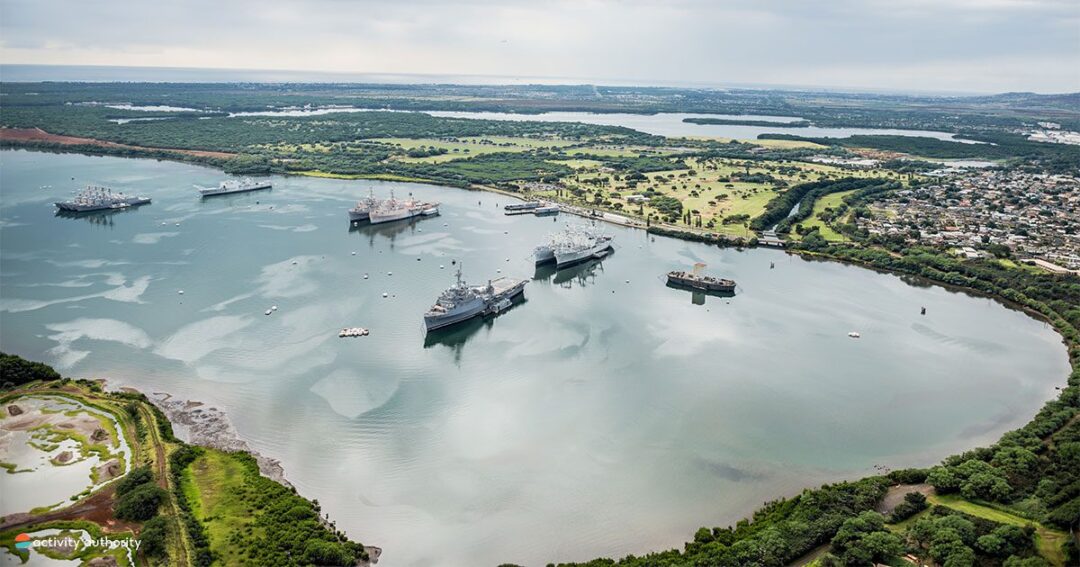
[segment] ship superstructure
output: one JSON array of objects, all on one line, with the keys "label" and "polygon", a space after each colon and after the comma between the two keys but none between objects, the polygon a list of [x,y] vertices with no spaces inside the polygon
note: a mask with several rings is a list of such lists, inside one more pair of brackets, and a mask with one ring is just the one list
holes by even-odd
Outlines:
[{"label": "ship superstructure", "polygon": [[272,188],[272,182],[268,180],[257,180],[247,177],[240,179],[231,179],[223,181],[215,188],[198,188],[200,194],[204,197],[246,192]]},{"label": "ship superstructure", "polygon": [[123,209],[151,203],[150,197],[132,196],[101,186],[88,186],[83,190],[77,193],[71,200],[53,203],[62,211],[81,213],[93,211]]},{"label": "ship superstructure", "polygon": [[593,259],[602,258],[611,252],[613,248],[612,243],[613,237],[603,233],[591,226],[587,226],[568,230],[553,244],[552,249],[557,269],[560,269]]},{"label": "ship superstructure", "polygon": [[365,198],[357,202],[356,206],[348,210],[349,220],[355,222],[369,220],[370,211],[380,206],[383,201],[374,197],[373,191],[369,191],[369,195]]},{"label": "ship superstructure", "polygon": [[434,305],[424,314],[425,329],[429,332],[463,322],[478,316],[497,313],[509,307],[513,299],[522,294],[527,281],[513,278],[502,277],[488,281],[487,285],[476,286],[467,284],[463,279],[460,265],[456,275],[456,282],[440,294]]},{"label": "ship superstructure", "polygon": [[368,212],[368,219],[371,224],[376,224],[404,220],[420,216],[433,216],[438,214],[438,203],[426,202],[420,202],[413,199],[401,200],[396,199],[391,192],[391,197],[377,205]]},{"label": "ship superstructure", "polygon": [[736,285],[735,281],[728,279],[718,278],[704,274],[703,271],[706,265],[702,263],[695,264],[693,272],[679,271],[672,271],[667,274],[667,283],[670,285],[690,288],[702,291],[711,292],[730,293],[734,292]]},{"label": "ship superstructure", "polygon": [[[550,234],[545,242],[534,248],[534,258],[537,265],[555,262],[559,268],[569,266],[582,261],[605,256],[612,249],[612,237],[591,226],[571,226],[558,233]],[[558,261],[561,252],[562,262]]]}]

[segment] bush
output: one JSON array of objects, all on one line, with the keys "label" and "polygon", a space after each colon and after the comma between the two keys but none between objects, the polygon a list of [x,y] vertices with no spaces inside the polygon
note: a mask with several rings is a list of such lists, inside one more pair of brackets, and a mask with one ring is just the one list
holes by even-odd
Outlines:
[{"label": "bush", "polygon": [[119,519],[140,522],[148,520],[157,515],[159,506],[166,500],[166,494],[164,490],[152,484],[142,484],[121,497],[114,508],[115,516]]},{"label": "bush", "polygon": [[51,367],[45,364],[26,360],[21,357],[0,352],[0,385],[4,389],[8,389],[37,380],[48,381],[60,380],[62,376]]},{"label": "bush", "polygon": [[150,557],[161,557],[165,555],[167,534],[168,533],[166,520],[160,516],[156,516],[145,523],[140,534],[141,548],[144,553]]},{"label": "bush", "polygon": [[122,496],[144,484],[150,483],[154,480],[152,472],[148,466],[143,466],[133,469],[118,482],[116,488],[116,493],[118,497]]},{"label": "bush", "polygon": [[927,499],[921,492],[910,492],[904,495],[904,501],[895,508],[889,518],[889,523],[896,523],[911,517],[920,512],[928,507]]}]

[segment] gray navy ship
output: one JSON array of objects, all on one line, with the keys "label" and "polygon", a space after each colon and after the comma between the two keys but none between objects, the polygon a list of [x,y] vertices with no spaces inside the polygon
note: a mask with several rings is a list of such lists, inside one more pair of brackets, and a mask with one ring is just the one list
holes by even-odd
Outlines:
[{"label": "gray navy ship", "polygon": [[463,281],[460,265],[456,274],[456,283],[444,291],[429,310],[424,315],[425,328],[429,332],[463,322],[479,316],[498,313],[510,307],[514,298],[522,294],[527,281],[504,277],[488,281],[487,285],[471,286]]},{"label": "gray navy ship", "polygon": [[577,227],[571,226],[556,234],[549,235],[546,242],[534,248],[534,255],[536,266],[552,262],[556,263],[557,268],[563,268],[592,259],[602,258],[612,251],[612,236],[604,234],[594,227],[588,226]]},{"label": "gray navy ship", "polygon": [[204,197],[228,194],[239,193],[272,188],[272,183],[268,180],[255,180],[251,178],[245,178],[238,180],[230,180],[222,181],[217,188],[198,188],[200,194]]},{"label": "gray navy ship", "polygon": [[61,211],[79,213],[95,211],[125,209],[151,203],[150,197],[132,196],[105,187],[95,186],[88,186],[75,195],[71,200],[53,203]]},{"label": "gray navy ship", "polygon": [[693,272],[679,271],[672,271],[667,274],[667,285],[674,287],[684,287],[706,292],[729,293],[734,293],[737,284],[734,280],[713,277],[702,273],[706,265],[702,263],[696,263]]},{"label": "gray navy ship", "polygon": [[[391,197],[375,206],[368,211],[368,221],[372,224],[377,224],[409,219],[420,216],[431,217],[439,214],[438,203],[417,201],[411,198],[403,201],[396,199],[391,190]],[[352,218],[352,212],[349,217]]]},{"label": "gray navy ship", "polygon": [[348,210],[349,219],[353,222],[365,221],[369,219],[371,211],[381,206],[383,201],[374,197],[373,191],[369,190],[369,195],[365,198],[357,202],[356,206]]}]

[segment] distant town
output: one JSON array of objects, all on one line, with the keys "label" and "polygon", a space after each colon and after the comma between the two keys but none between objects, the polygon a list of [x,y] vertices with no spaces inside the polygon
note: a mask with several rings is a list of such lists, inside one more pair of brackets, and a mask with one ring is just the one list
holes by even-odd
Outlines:
[{"label": "distant town", "polygon": [[967,258],[1005,256],[1055,272],[1080,272],[1080,179],[1074,175],[1031,173],[1020,170],[995,170],[969,170],[944,173],[939,180],[890,193],[874,204],[875,214],[855,217],[858,227],[874,234],[903,236],[910,243],[922,242],[944,247]]}]

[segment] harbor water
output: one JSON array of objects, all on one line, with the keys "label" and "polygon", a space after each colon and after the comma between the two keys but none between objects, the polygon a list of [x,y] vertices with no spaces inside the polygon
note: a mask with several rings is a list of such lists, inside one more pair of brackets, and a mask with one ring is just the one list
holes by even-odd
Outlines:
[{"label": "harbor water", "polygon": [[[680,547],[699,526],[728,525],[768,501],[823,482],[871,474],[876,466],[926,466],[953,452],[987,443],[1027,421],[1064,381],[1069,367],[1061,340],[1046,324],[986,299],[838,263],[808,261],[776,251],[722,249],[609,226],[617,250],[603,261],[560,271],[532,266],[531,248],[578,217],[505,216],[506,196],[429,185],[274,176],[273,189],[201,200],[194,186],[217,186],[222,172],[179,163],[6,150],[0,156],[0,348],[52,364],[65,374],[166,393],[223,409],[253,448],[282,462],[289,480],[356,540],[385,548],[380,566],[535,564]],[[478,283],[501,276],[529,279],[524,299],[498,316],[425,337],[422,314],[453,280],[458,263],[468,281]],[[350,228],[345,211],[369,191],[441,203],[441,217]],[[52,204],[88,182],[153,198],[150,206],[81,216],[55,216]],[[664,274],[706,263],[705,273],[737,281],[735,297],[706,296],[665,286]],[[368,337],[338,338],[344,327],[370,329]]]}]

